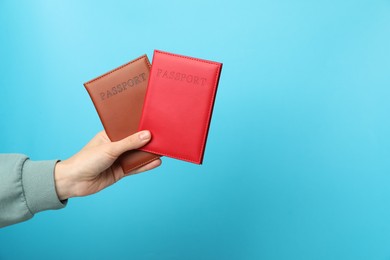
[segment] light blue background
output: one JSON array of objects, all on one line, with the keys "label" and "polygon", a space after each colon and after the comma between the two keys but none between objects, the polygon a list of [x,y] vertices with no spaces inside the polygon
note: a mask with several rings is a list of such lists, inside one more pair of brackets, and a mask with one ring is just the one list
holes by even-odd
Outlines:
[{"label": "light blue background", "polygon": [[390,0],[337,0],[199,1],[7,1],[1,0],[0,8],[0,153],[18,152],[29,155],[33,160],[64,159],[75,153],[102,128],[94,107],[82,83],[145,53],[151,58],[154,48],[224,63],[203,165],[199,166],[167,158],[159,169],[128,178],[96,195],[84,198],[71,199],[66,209],[37,214],[32,220],[0,230],[0,259],[355,259],[390,259]]}]

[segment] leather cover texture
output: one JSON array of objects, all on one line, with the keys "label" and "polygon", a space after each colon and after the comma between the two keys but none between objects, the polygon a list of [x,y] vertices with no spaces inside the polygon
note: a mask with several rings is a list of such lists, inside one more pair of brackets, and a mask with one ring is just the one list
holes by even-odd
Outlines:
[{"label": "leather cover texture", "polygon": [[[91,98],[106,132],[111,141],[118,141],[138,131],[138,129],[145,97],[150,70],[151,65],[146,55],[142,56],[100,76],[84,84]],[[143,151],[138,150],[134,150],[125,153],[118,159],[124,172],[127,173],[152,161],[160,157],[158,155]]]},{"label": "leather cover texture", "polygon": [[187,161],[198,164],[202,163],[211,118],[222,65],[221,63],[179,55],[161,51],[155,50],[154,53],[147,91],[139,128],[138,130],[142,130],[146,129],[152,132],[153,138],[147,145],[141,148],[141,150],[178,159]]}]

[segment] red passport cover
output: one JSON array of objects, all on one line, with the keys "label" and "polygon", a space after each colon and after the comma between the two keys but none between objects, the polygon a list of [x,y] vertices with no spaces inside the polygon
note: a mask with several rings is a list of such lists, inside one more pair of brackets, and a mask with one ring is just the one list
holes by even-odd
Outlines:
[{"label": "red passport cover", "polygon": [[145,146],[141,148],[141,150],[182,160],[198,164],[202,163],[211,118],[220,74],[222,67],[222,63],[184,56],[161,51],[155,50],[144,104],[139,129],[137,130],[142,130],[146,129],[151,131],[153,136],[152,140]]}]

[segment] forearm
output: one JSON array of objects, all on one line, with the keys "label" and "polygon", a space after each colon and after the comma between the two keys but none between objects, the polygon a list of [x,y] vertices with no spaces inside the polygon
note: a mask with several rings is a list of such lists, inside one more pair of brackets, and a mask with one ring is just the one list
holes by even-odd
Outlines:
[{"label": "forearm", "polygon": [[72,197],[76,196],[73,192],[74,183],[72,183],[69,177],[69,174],[67,174],[67,163],[62,161],[56,164],[55,169],[55,177],[54,175],[56,191],[59,199],[61,200],[65,200]]}]

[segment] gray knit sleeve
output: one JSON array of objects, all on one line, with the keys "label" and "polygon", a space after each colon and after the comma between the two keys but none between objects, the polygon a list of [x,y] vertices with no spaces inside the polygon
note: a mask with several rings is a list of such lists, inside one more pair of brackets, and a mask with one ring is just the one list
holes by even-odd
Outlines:
[{"label": "gray knit sleeve", "polygon": [[27,220],[33,217],[35,213],[45,210],[52,209],[59,209],[66,206],[66,202],[61,202],[58,198],[55,188],[54,177],[54,168],[57,160],[47,161],[31,161],[25,155],[17,154],[0,154],[0,227],[2,227]]}]

